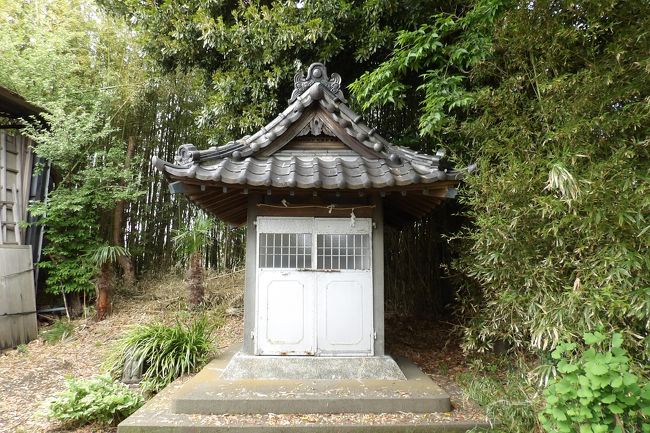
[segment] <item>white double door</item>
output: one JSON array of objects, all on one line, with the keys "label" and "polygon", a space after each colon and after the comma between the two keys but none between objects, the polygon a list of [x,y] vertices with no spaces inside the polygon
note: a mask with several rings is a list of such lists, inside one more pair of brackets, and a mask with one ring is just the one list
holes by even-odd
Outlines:
[{"label": "white double door", "polygon": [[373,331],[372,248],[372,223],[370,219],[258,217],[257,270],[256,355],[305,355],[332,356],[373,355]]}]

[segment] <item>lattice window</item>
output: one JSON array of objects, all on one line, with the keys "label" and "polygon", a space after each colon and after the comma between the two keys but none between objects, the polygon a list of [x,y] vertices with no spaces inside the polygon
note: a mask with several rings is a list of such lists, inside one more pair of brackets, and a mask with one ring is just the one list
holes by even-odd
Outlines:
[{"label": "lattice window", "polygon": [[366,270],[370,269],[370,243],[368,234],[317,234],[317,268],[322,269],[345,270]]},{"label": "lattice window", "polygon": [[259,258],[259,268],[283,268],[294,269],[311,268],[312,264],[312,233],[260,233]]}]

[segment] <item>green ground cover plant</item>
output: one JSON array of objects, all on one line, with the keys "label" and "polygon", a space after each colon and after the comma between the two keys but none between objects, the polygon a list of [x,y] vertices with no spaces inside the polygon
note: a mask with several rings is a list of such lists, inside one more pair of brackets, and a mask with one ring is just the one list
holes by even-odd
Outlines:
[{"label": "green ground cover plant", "polygon": [[57,396],[49,406],[49,416],[66,424],[81,425],[92,423],[107,425],[114,425],[129,416],[143,404],[144,400],[140,394],[132,391],[125,385],[115,381],[108,375],[104,375],[89,379],[67,379],[68,389]]},{"label": "green ground cover plant", "polygon": [[206,318],[199,318],[186,325],[178,322],[173,326],[169,326],[159,323],[155,323],[138,326],[123,337],[118,343],[108,363],[108,367],[113,377],[117,378],[121,377],[126,365],[133,363],[142,365],[142,389],[151,393],[156,393],[177,378],[183,375],[195,372],[205,365],[212,351],[212,328]]},{"label": "green ground cover plant", "polygon": [[576,343],[560,343],[552,353],[552,357],[557,363],[558,376],[551,380],[544,392],[546,405],[539,415],[540,420],[546,431],[568,433],[646,433],[650,432],[650,383],[641,377],[632,370],[627,352],[622,348],[623,336],[615,332],[611,338],[599,332],[585,333],[584,338],[587,350],[576,352]]}]

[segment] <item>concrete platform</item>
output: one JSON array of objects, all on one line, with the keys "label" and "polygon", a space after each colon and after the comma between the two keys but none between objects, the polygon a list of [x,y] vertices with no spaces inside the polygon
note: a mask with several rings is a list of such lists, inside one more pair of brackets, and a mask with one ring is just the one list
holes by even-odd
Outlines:
[{"label": "concrete platform", "polygon": [[398,365],[390,356],[354,357],[274,356],[256,356],[243,354],[239,351],[232,358],[222,373],[221,378],[227,380],[239,380],[243,379],[260,380],[347,380],[366,379],[389,380],[407,380]]},{"label": "concrete platform", "polygon": [[348,380],[261,380],[254,379],[228,380],[222,379],[223,360],[214,360],[177,392],[172,401],[172,408],[175,413],[198,414],[217,414],[238,413],[249,414],[272,413],[278,414],[299,413],[362,413],[413,412],[417,413],[448,412],[451,408],[449,396],[413,364],[404,360],[399,360],[398,364],[403,372],[406,380],[382,380],[370,379]]},{"label": "concrete platform", "polygon": [[371,421],[368,415],[359,415],[355,418],[345,417],[320,420],[307,416],[279,415],[268,414],[263,416],[211,415],[193,415],[173,413],[171,409],[172,398],[184,384],[174,383],[150,400],[146,404],[118,426],[117,433],[461,433],[474,432],[476,428],[489,429],[489,424],[481,421],[455,420],[452,414],[444,413],[417,416],[413,417],[408,414],[399,414],[400,418],[392,420]]},{"label": "concrete platform", "polygon": [[[465,432],[476,427],[487,427],[484,423],[450,420],[451,403],[447,394],[413,364],[400,358],[396,361],[404,376],[403,380],[351,379],[340,380],[300,379],[223,379],[223,373],[235,351],[230,351],[210,363],[197,375],[181,384],[175,383],[164,390],[134,414],[118,426],[118,433],[218,433],[321,432]],[[398,417],[389,423],[368,422],[369,414],[393,414]],[[317,418],[312,424],[300,421],[311,417]],[[405,423],[402,418],[415,421]],[[385,415],[373,415],[382,419]]]}]

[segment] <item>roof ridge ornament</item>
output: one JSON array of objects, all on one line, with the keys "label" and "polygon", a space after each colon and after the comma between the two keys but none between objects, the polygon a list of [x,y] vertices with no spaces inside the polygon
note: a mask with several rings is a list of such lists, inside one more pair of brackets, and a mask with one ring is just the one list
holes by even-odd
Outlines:
[{"label": "roof ridge ornament", "polygon": [[192,144],[182,144],[177,150],[174,160],[175,164],[184,165],[197,162],[200,158],[200,153],[196,147]]},{"label": "roof ridge ornament", "polygon": [[343,102],[347,102],[341,90],[341,76],[337,73],[333,73],[328,77],[326,65],[319,63],[312,63],[308,68],[306,76],[304,76],[299,72],[294,77],[294,89],[288,103],[293,103],[297,98],[308,90],[313,84],[318,83],[327,89],[339,98]]}]

